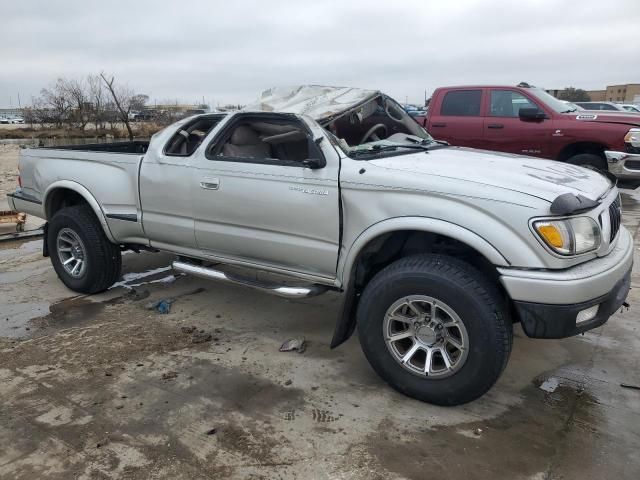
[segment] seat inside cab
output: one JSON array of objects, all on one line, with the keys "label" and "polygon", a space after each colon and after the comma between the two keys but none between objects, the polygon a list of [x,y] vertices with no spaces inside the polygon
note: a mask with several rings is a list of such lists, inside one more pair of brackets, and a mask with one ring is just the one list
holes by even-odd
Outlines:
[{"label": "seat inside cab", "polygon": [[255,119],[246,119],[235,125],[223,144],[222,148],[217,155],[226,157],[243,158],[258,158],[300,162],[309,158],[309,142],[303,126],[297,122],[293,121],[289,122],[279,120]]}]

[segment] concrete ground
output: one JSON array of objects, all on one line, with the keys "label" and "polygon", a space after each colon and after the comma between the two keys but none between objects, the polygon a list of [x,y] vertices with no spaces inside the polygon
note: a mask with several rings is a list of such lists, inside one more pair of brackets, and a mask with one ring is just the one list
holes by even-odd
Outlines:
[{"label": "concrete ground", "polygon": [[[328,348],[339,301],[333,294],[302,301],[288,301],[250,290],[173,274],[168,268],[171,257],[164,254],[125,254],[123,281],[106,293],[82,298],[65,288],[41,253],[41,240],[0,245],[0,479],[141,478],[199,479],[203,478],[452,479],[640,479],[640,391],[620,384],[640,385],[639,292],[632,288],[629,310],[615,314],[606,325],[579,337],[555,341],[527,339],[517,325],[513,351],[508,367],[496,386],[480,400],[455,408],[436,407],[409,399],[386,387],[367,364],[355,337],[335,351]],[[623,193],[626,225],[636,234],[640,217],[640,194]],[[283,341],[304,334],[309,345],[304,353],[277,351]],[[146,309],[148,303],[166,298],[175,299],[169,315]],[[636,268],[632,287],[640,284]]]}]

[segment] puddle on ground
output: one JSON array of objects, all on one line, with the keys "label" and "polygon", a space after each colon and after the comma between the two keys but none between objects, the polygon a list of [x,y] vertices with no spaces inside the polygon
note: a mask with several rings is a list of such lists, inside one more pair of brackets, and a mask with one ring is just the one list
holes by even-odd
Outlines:
[{"label": "puddle on ground", "polygon": [[101,302],[94,302],[82,297],[77,297],[69,299],[50,305],[48,315],[33,319],[31,323],[38,329],[45,329],[50,327],[61,328],[68,328],[76,326],[95,316],[105,308],[105,304]]},{"label": "puddle on ground", "polygon": [[25,241],[15,240],[17,241],[0,242],[0,264],[4,261],[14,258],[19,255],[25,255],[40,252],[42,251],[42,238],[37,240]]},{"label": "puddle on ground", "polygon": [[[363,447],[364,452],[350,452],[357,458],[350,458],[352,462],[367,462],[405,478],[424,478],[424,472],[428,470],[433,478],[470,478],[470,468],[482,473],[482,478],[503,479],[524,478],[536,478],[548,468],[549,459],[565,455],[567,441],[584,431],[596,431],[601,421],[596,409],[597,403],[592,396],[577,385],[558,381],[558,376],[545,376],[535,379],[532,385],[526,387],[521,391],[522,401],[496,417],[460,424],[419,429],[403,429],[388,420],[381,423],[378,430],[369,436]],[[407,462],[406,457],[397,453],[407,449],[412,452],[412,461]],[[593,443],[586,443],[587,448],[598,448],[598,439],[589,438]],[[555,387],[547,391],[541,386],[557,381]],[[464,458],[464,461],[448,461],[452,458]],[[493,461],[498,454],[501,461]]]},{"label": "puddle on ground", "polygon": [[22,338],[35,335],[39,331],[50,327],[63,328],[68,328],[81,323],[97,314],[104,308],[104,304],[100,302],[93,302],[84,298],[76,297],[51,304],[44,302],[27,302],[0,306],[0,337],[13,338]]},{"label": "puddle on ground", "polygon": [[28,336],[31,329],[29,321],[35,318],[49,314],[49,302],[27,302],[15,304],[6,304],[0,305],[0,337],[17,338]]}]

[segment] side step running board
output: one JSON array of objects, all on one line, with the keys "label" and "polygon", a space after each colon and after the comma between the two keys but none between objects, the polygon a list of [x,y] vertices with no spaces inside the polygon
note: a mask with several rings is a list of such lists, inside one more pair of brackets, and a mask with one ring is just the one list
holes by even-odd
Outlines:
[{"label": "side step running board", "polygon": [[328,287],[317,284],[311,284],[304,286],[288,286],[265,283],[252,279],[242,277],[208,267],[205,267],[182,261],[175,261],[171,264],[174,270],[205,278],[248,287],[256,289],[282,297],[289,298],[304,298],[316,296],[326,292]]}]

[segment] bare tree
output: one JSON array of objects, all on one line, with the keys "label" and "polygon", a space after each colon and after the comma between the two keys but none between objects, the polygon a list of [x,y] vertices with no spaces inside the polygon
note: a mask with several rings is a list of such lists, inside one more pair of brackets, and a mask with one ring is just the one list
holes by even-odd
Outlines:
[{"label": "bare tree", "polygon": [[132,99],[131,106],[133,111],[142,111],[145,107],[149,100],[149,96],[144,94],[135,94]]},{"label": "bare tree", "polygon": [[133,140],[134,136],[130,123],[129,115],[131,111],[135,96],[133,90],[126,86],[115,84],[115,77],[111,76],[110,81],[105,75],[103,71],[100,75],[110,93],[116,108],[118,115],[120,121],[124,123],[128,133],[129,139],[131,142]]},{"label": "bare tree", "polygon": [[89,120],[88,116],[90,107],[88,100],[89,97],[86,86],[82,80],[67,79],[61,78],[59,81],[63,94],[67,97],[68,102],[73,106],[68,119],[75,124],[78,128],[84,129]]},{"label": "bare tree", "polygon": [[68,121],[72,109],[72,105],[64,85],[64,80],[59,78],[55,84],[49,88],[42,88],[40,99],[43,111],[47,112],[47,119],[42,119],[48,123],[54,123],[57,127],[61,127],[64,122]]},{"label": "bare tree", "polygon": [[561,91],[558,97],[559,99],[568,101],[573,102],[587,102],[591,100],[590,96],[588,94],[585,90],[578,88],[568,87]]},{"label": "bare tree", "polygon": [[104,123],[106,119],[105,111],[105,107],[107,103],[106,94],[102,79],[99,75],[89,75],[87,78],[89,98],[92,106],[92,119],[96,130],[104,127]]}]

